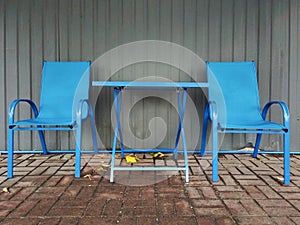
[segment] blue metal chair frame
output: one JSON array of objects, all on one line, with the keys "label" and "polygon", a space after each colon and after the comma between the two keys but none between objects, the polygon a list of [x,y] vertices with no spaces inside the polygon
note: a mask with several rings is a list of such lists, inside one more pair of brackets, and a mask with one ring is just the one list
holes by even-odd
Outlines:
[{"label": "blue metal chair frame", "polygon": [[[253,158],[259,154],[270,153],[267,151],[259,151],[259,147],[262,134],[279,134],[283,135],[283,151],[276,151],[277,154],[281,153],[284,157],[284,184],[290,184],[290,117],[287,105],[281,101],[272,101],[267,103],[260,114],[260,108],[256,75],[255,62],[207,62],[207,73],[209,85],[209,100],[205,108],[203,123],[202,141],[201,146],[200,155],[204,157],[205,151],[206,141],[208,121],[211,121],[212,143],[212,182],[218,182],[218,154],[222,153],[226,154],[239,153],[239,151],[218,150],[218,133],[253,133],[257,134],[256,142],[254,147]],[[268,111],[272,105],[278,105],[282,108],[283,124],[266,121]],[[233,83],[239,84],[234,87],[230,87],[228,80],[234,80]],[[230,88],[237,89],[235,95],[230,94]],[[238,101],[243,101],[244,97],[244,103],[239,105],[234,101],[239,97]],[[221,101],[224,101],[226,109],[222,108]],[[220,117],[225,115],[227,121],[223,121]],[[253,92],[247,92],[243,89],[249,89]],[[235,112],[237,110],[245,114],[239,114]],[[249,106],[244,111],[243,106]],[[221,92],[223,96],[219,96]]]},{"label": "blue metal chair frame", "polygon": [[[186,105],[187,89],[190,88],[197,88],[208,87],[208,83],[184,82],[136,82],[106,81],[108,82],[93,81],[92,86],[99,86],[114,87],[114,109],[116,117],[116,125],[113,142],[112,151],[111,171],[110,178],[110,182],[114,182],[114,171],[122,171],[126,170],[135,171],[141,170],[152,171],[177,171],[181,170],[185,172],[185,176],[186,182],[189,182],[189,177],[188,158],[186,141],[184,129],[184,125],[183,121],[185,112]],[[122,102],[122,93],[125,87],[132,88],[143,88],[168,90],[176,88],[178,92],[178,101],[179,123],[176,138],[174,149],[125,149],[123,142],[123,137],[121,128],[120,115],[121,108]],[[124,152],[138,152],[142,153],[147,152],[156,152],[173,153],[174,159],[177,159],[178,150],[178,146],[180,138],[182,138],[184,163],[184,166],[170,167],[127,167],[115,166],[115,155],[117,150],[117,146],[118,138],[120,143],[122,158],[124,158]]]},{"label": "blue metal chair frame", "polygon": [[[13,178],[14,156],[14,131],[38,131],[42,149],[42,151],[31,150],[23,151],[15,151],[24,154],[44,153],[42,154],[55,153],[70,153],[75,151],[65,150],[48,150],[46,144],[43,131],[49,130],[57,130],[76,131],[75,168],[75,177],[80,177],[81,155],[82,121],[90,117],[94,154],[98,151],[96,136],[96,131],[93,111],[91,105],[88,100],[90,69],[90,61],[86,62],[47,62],[45,61],[43,65],[42,83],[40,105],[40,112],[32,100],[24,99],[18,99],[13,101],[10,106],[8,116],[8,171],[7,178]],[[16,106],[21,103],[27,103],[31,108],[34,118],[26,120],[14,121]],[[59,82],[62,77],[62,75],[66,84],[62,83],[63,88],[65,84],[65,88],[51,90],[53,92],[57,92],[59,96],[51,100],[51,93],[47,87],[55,85],[49,81]],[[46,112],[48,109],[54,109],[59,114]],[[73,90],[75,93],[69,93],[68,90]],[[67,117],[60,118],[59,115],[63,115]],[[62,107],[55,108],[56,104]],[[68,99],[63,102],[61,99]],[[81,90],[77,90],[79,86]]]}]

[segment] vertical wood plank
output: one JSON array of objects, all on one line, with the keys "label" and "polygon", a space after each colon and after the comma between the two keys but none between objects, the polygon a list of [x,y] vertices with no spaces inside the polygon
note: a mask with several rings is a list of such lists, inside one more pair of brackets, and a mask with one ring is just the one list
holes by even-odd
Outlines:
[{"label": "vertical wood plank", "polygon": [[233,55],[233,42],[234,36],[233,38],[234,32],[234,26],[233,28],[234,22],[234,1],[232,0],[228,0],[226,1],[222,1],[221,16],[221,61],[232,61]]},{"label": "vertical wood plank", "polygon": [[220,19],[221,11],[221,1],[219,0],[213,0],[209,1],[209,34],[208,32],[209,40],[208,46],[209,50],[209,60],[219,61],[220,59],[221,53],[220,55],[221,49],[221,17]]},{"label": "vertical wood plank", "polygon": [[[191,0],[189,1],[185,1],[184,10],[184,47],[190,50],[197,55],[196,35],[197,27],[197,1]],[[188,97],[193,101],[187,101],[187,105],[185,113],[184,122],[185,131],[187,144],[188,149],[194,149],[193,143],[198,142],[199,136],[199,132],[200,128],[197,121],[195,121],[196,118],[200,118],[195,115],[190,114],[191,110],[197,105],[194,101],[197,99],[198,95],[202,94],[200,89],[189,89],[188,92]],[[192,81],[194,79],[190,74],[186,74],[185,78],[181,78],[181,80]],[[192,65],[190,65],[190,70],[192,70]],[[199,62],[200,65],[203,62]],[[189,64],[190,62],[185,61]]]},{"label": "vertical wood plank", "polygon": [[[147,16],[148,14],[147,23],[147,39],[154,40],[159,40],[160,30],[160,14],[161,12],[160,7],[159,0],[148,0],[147,5]],[[157,105],[155,103],[155,98],[154,97],[150,97],[144,100],[144,122],[145,136],[148,137],[151,135],[155,135],[156,134],[151,134],[149,128],[149,124],[150,120],[156,116],[157,109]],[[162,66],[157,63],[147,63],[146,66],[146,76],[155,76],[158,74],[161,67]],[[156,130],[158,126],[154,126],[154,130]],[[155,138],[154,142],[157,143],[157,139]]]},{"label": "vertical wood plank", "polygon": [[[93,1],[87,0],[83,1],[81,1],[82,3],[81,11],[82,15],[81,23],[82,25],[82,38],[81,42],[82,54],[81,60],[84,61],[92,61],[93,52],[93,42],[94,44],[93,37],[94,37],[93,32],[94,25],[93,24],[93,17],[94,19],[93,12],[94,12],[93,8],[94,6]],[[93,149],[93,143],[91,137],[92,137],[89,119],[84,121],[82,129],[82,149]]]},{"label": "vertical wood plank", "polygon": [[257,48],[258,50],[258,17],[258,11],[259,9],[258,4],[259,4],[258,0],[254,0],[252,1],[247,1],[247,10],[246,29],[246,47],[247,51],[246,53],[245,60],[251,61],[252,60],[257,61],[257,57],[258,53]]},{"label": "vertical wood plank", "polygon": [[[19,45],[18,52],[18,75],[20,84],[19,87],[19,98],[31,99],[31,80],[30,57],[30,9],[31,5],[29,0],[23,0],[18,6],[18,22],[17,26],[18,30],[18,47]],[[31,132],[20,132],[20,149],[26,149],[24,150],[32,149],[31,142]],[[20,119],[27,119],[32,117],[30,108],[26,105],[22,105],[25,107],[20,107]]]},{"label": "vertical wood plank", "polygon": [[[19,97],[18,94],[19,85],[18,78],[18,71],[17,42],[18,31],[17,28],[17,20],[18,16],[17,14],[18,6],[18,2],[15,0],[11,1],[8,1],[6,6],[5,33],[5,45],[6,43],[5,50],[5,58],[6,66],[5,64],[6,82],[6,107],[8,108],[11,102]],[[20,133],[16,132],[15,137],[15,149],[17,150],[19,147],[18,139],[19,141],[19,134]],[[19,110],[17,110],[15,116],[17,121],[19,117]]]},{"label": "vertical wood plank", "polygon": [[[209,40],[208,36],[209,30],[209,25],[208,27],[209,21],[209,0],[200,0],[196,2],[197,4],[197,11],[196,32],[196,53],[202,60],[203,61],[198,63],[204,63],[208,60],[209,50],[208,46]],[[199,145],[200,145],[201,141],[201,136],[203,121],[203,113],[205,105],[208,100],[207,98],[208,96],[207,90],[201,90],[201,95],[200,92],[194,100],[197,108],[200,125]],[[205,77],[206,77],[206,69],[204,68],[203,72]],[[197,146],[198,150],[200,146]]]},{"label": "vertical wood plank", "polygon": [[5,1],[0,1],[0,95],[2,96],[0,99],[0,105],[2,106],[0,109],[0,150],[7,149],[7,113],[8,109],[6,103],[6,95],[5,66],[5,24],[6,20],[5,16],[6,6]]},{"label": "vertical wood plank", "polygon": [[[58,60],[61,61],[68,61],[69,59],[69,32],[65,32],[69,30],[70,23],[69,19],[71,16],[70,8],[71,2],[71,0],[64,0],[58,2],[57,15],[57,26],[58,26],[57,30],[58,34],[57,33],[58,56]],[[58,132],[59,138],[58,148],[63,149],[61,150],[70,149],[70,136],[74,136],[73,132],[61,131]]]},{"label": "vertical wood plank", "polygon": [[[112,138],[113,135],[111,127],[111,116],[110,111],[112,104],[112,90],[109,88],[102,88],[102,89],[98,97],[99,87],[91,87],[91,101],[96,103],[94,112],[99,139],[98,146],[99,144],[99,148],[111,148]],[[110,26],[110,6],[109,1],[95,1],[94,16],[94,59],[96,60],[110,48],[109,44],[110,38],[109,28]],[[109,78],[102,76],[97,69],[91,74],[93,80],[105,80]]]},{"label": "vertical wood plank", "polygon": [[[271,39],[272,46],[271,69],[272,77],[270,85],[271,85],[271,100],[280,100],[284,98],[283,93],[284,88],[288,89],[287,88],[286,83],[288,79],[288,75],[283,67],[286,67],[284,58],[287,54],[288,50],[285,39],[286,39],[286,35],[283,33],[288,32],[288,28],[286,24],[288,9],[286,1],[279,1],[272,4],[272,41]],[[281,137],[278,135],[270,135],[270,143],[271,148],[280,149],[281,145]],[[281,117],[279,109],[273,107],[270,112],[270,120],[280,122],[282,117]]]},{"label": "vertical wood plank", "polygon": [[[30,25],[31,33],[30,45],[31,47],[30,55],[31,55],[30,61],[31,59],[31,71],[32,99],[39,108],[40,95],[41,81],[43,58],[43,50],[44,52],[43,45],[43,1],[36,0],[32,2]],[[38,132],[34,132],[32,142],[33,140],[33,149],[41,149],[41,147],[37,133]]]},{"label": "vertical wood plank", "polygon": [[[43,59],[47,61],[55,61],[58,59],[57,42],[57,25],[58,11],[57,9],[58,5],[58,1],[56,0],[54,1],[52,0],[48,0],[44,2],[43,13],[43,35],[44,33],[43,40],[43,50],[44,48],[43,55]],[[68,140],[61,140],[59,135],[58,134],[62,132],[60,131],[45,131],[44,133],[46,141],[47,147],[49,149],[58,149],[60,146],[60,142],[63,141],[63,142]]]},{"label": "vertical wood plank", "polygon": [[234,42],[233,44],[234,48],[233,53],[233,60],[236,61],[241,61],[245,60],[245,44],[246,38],[245,34],[246,28],[246,0],[237,0],[239,1],[234,1]]},{"label": "vertical wood plank", "polygon": [[[172,97],[174,97],[174,93],[164,93],[164,95],[167,100],[163,99],[158,99],[157,108],[157,116],[161,117],[165,121],[167,128],[167,133],[165,138],[159,147],[165,148],[169,148],[174,146],[176,133],[175,132],[177,128],[177,114],[174,115],[174,109],[172,105],[167,101],[172,101]],[[160,26],[159,28],[160,40],[170,42],[172,37],[172,5],[177,3],[173,1],[173,2],[169,0],[165,1],[160,1]],[[162,77],[167,79],[173,82],[174,78],[171,71],[176,69],[169,65],[165,65],[160,67],[159,74],[157,74],[158,77]],[[166,51],[166,55],[170,60],[172,56],[170,51],[168,54]],[[175,78],[176,80],[176,75]]]},{"label": "vertical wood plank", "polygon": [[78,0],[73,0],[70,2],[71,14],[69,20],[68,20],[70,24],[69,27],[69,60],[74,61],[80,61],[82,57],[81,47],[82,41],[81,43],[82,37],[82,27],[81,20],[82,14],[81,9],[82,5],[82,1]]},{"label": "vertical wood plank", "polygon": [[299,54],[300,50],[300,45],[299,41],[300,35],[300,4],[298,0],[291,0],[290,5],[290,30],[289,34],[290,38],[289,40],[290,44],[289,67],[290,78],[289,85],[289,106],[291,117],[291,121],[293,121],[291,124],[290,135],[291,133],[291,151],[298,150],[300,145],[300,138],[299,140],[300,132],[300,97],[299,99],[300,93],[299,89],[300,85],[300,80],[298,76],[300,69],[300,58]]},{"label": "vertical wood plank", "polygon": [[[258,54],[258,29],[259,31],[258,21],[259,17],[258,16],[258,9],[259,11],[258,5],[258,1],[256,0],[252,0],[254,1],[247,1],[247,9],[246,30],[246,46],[247,52],[246,50],[245,60],[248,61],[255,60],[253,61],[257,62]],[[248,143],[252,143],[254,144],[256,139],[256,135],[254,134],[249,134],[245,135],[241,135],[240,144],[240,145],[246,142],[246,144]],[[244,138],[245,136],[246,140]]]}]

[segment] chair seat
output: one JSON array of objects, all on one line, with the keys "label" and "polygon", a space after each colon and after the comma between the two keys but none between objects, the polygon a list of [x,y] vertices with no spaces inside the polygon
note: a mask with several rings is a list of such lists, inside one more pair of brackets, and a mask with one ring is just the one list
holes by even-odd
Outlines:
[{"label": "chair seat", "polygon": [[50,118],[40,118],[39,117],[35,118],[26,120],[22,120],[15,122],[12,124],[9,125],[12,126],[50,126],[74,126],[75,124],[76,123],[69,120],[71,119],[67,118],[54,118],[56,119]]},{"label": "chair seat", "polygon": [[229,122],[225,124],[219,124],[219,128],[222,129],[236,129],[241,130],[246,129],[261,130],[259,129],[268,130],[280,130],[287,129],[282,125],[277,123],[261,120],[262,121],[251,122],[249,121],[241,123],[233,122],[235,123]]}]

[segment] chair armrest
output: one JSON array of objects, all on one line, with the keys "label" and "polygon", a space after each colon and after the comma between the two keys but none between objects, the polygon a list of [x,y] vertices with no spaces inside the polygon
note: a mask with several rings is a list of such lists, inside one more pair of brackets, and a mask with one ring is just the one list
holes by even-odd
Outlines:
[{"label": "chair armrest", "polygon": [[290,124],[290,117],[289,110],[287,106],[284,102],[280,101],[269,101],[264,107],[262,111],[262,117],[265,121],[269,108],[270,109],[271,106],[275,104],[280,106],[282,111],[283,117],[283,122],[284,126],[288,128],[289,130]]},{"label": "chair armrest", "polygon": [[215,102],[214,101],[210,101],[208,102],[209,110],[209,114],[210,120],[216,123],[217,125],[218,119],[217,106]]},{"label": "chair armrest", "polygon": [[[77,107],[76,114],[76,120],[79,121],[83,119],[86,119],[89,115],[93,114],[92,107],[88,99],[83,99],[79,100]],[[84,113],[84,105],[87,105],[87,111],[84,115],[83,111]]]},{"label": "chair armrest", "polygon": [[15,100],[10,104],[8,116],[8,123],[9,125],[14,123],[14,115],[16,107],[19,103],[24,102],[29,104],[33,112],[35,118],[37,117],[39,113],[37,108],[35,104],[32,100],[24,99],[17,99]]}]

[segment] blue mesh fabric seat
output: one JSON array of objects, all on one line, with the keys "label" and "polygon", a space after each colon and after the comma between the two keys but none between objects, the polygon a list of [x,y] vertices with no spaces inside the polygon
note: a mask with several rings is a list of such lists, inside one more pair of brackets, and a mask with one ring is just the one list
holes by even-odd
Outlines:
[{"label": "blue mesh fabric seat", "polygon": [[[279,134],[283,135],[283,152],[284,158],[284,184],[290,184],[290,121],[288,108],[284,102],[278,101],[271,101],[266,104],[262,111],[260,111],[259,93],[258,89],[255,64],[254,62],[207,62],[207,77],[209,84],[209,101],[205,108],[204,117],[201,149],[200,153],[202,157],[205,152],[206,141],[208,121],[211,121],[212,143],[212,165],[213,169],[212,176],[212,181],[218,181],[218,155],[220,151],[218,144],[218,133],[252,133],[257,134],[256,142],[254,148],[253,156],[257,157],[262,134]],[[282,124],[265,120],[270,107],[275,104],[281,107],[283,118]]]},{"label": "blue mesh fabric seat", "polygon": [[[95,127],[93,111],[88,99],[89,93],[90,71],[90,62],[49,62],[45,61],[43,65],[41,90],[40,97],[40,105],[39,110],[33,101],[25,99],[17,99],[12,102],[9,109],[8,124],[8,178],[13,178],[13,171],[14,139],[14,131],[21,130],[38,130],[42,148],[42,153],[47,154],[48,152],[44,137],[43,131],[50,130],[76,130],[76,148],[75,177],[80,177],[81,138],[82,130],[81,124],[84,119],[90,118],[94,151],[97,151],[96,131]],[[19,103],[25,103],[30,105],[34,117],[26,120],[15,121],[15,109]],[[29,150],[24,153],[40,153],[39,151]]]}]

